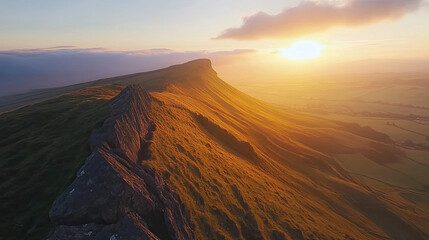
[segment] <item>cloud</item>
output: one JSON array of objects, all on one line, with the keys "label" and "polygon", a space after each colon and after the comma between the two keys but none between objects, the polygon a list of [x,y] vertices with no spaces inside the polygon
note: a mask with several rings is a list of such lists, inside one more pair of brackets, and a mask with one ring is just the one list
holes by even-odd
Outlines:
[{"label": "cloud", "polygon": [[58,47],[35,49],[25,49],[6,51],[0,51],[0,95],[10,95],[36,89],[63,86],[104,78],[139,72],[149,71],[188,61],[199,58],[210,58],[215,65],[223,64],[232,59],[240,57],[254,52],[254,50],[242,49],[227,51],[214,52],[206,51],[176,51],[169,49],[152,49],[133,51],[111,51],[101,48],[78,48],[70,46],[60,46]]},{"label": "cloud", "polygon": [[317,1],[302,1],[298,6],[285,9],[280,14],[274,15],[270,15],[264,12],[261,12],[244,18],[242,26],[238,28],[230,28],[226,30],[214,39],[256,40],[266,38],[282,38],[295,37],[313,33],[322,32],[334,27],[339,26],[353,27],[373,24],[382,21],[399,19],[405,15],[419,8],[422,3],[422,0],[322,0]]}]

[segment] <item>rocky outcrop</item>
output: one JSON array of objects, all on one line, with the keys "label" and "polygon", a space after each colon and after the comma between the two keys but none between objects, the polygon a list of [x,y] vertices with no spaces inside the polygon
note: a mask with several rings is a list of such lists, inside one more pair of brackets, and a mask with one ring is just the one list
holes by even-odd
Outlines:
[{"label": "rocky outcrop", "polygon": [[240,140],[226,130],[211,121],[206,117],[199,114],[193,114],[193,116],[198,123],[210,134],[214,137],[219,140],[219,142],[225,145],[225,147],[244,157],[250,161],[254,164],[258,164],[259,158],[253,147],[252,147],[250,143]]},{"label": "rocky outcrop", "polygon": [[113,101],[110,115],[101,128],[93,132],[90,141],[92,152],[78,172],[76,179],[54,203],[50,212],[50,217],[56,229],[49,239],[112,239],[194,239],[193,233],[189,219],[177,194],[170,190],[155,170],[141,163],[151,155],[148,150],[155,128],[150,116],[151,96],[139,86],[128,86]]}]

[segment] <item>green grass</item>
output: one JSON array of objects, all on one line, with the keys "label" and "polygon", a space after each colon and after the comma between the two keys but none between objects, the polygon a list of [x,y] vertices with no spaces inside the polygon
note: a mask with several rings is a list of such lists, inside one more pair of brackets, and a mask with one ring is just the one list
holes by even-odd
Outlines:
[{"label": "green grass", "polygon": [[[406,152],[408,156],[400,161],[402,162],[386,165],[381,165],[374,162],[359,154],[339,154],[335,155],[335,159],[339,162],[339,164],[349,172],[364,178],[369,181],[376,181],[372,183],[392,186],[401,188],[412,189],[422,191],[429,187],[427,184],[429,180],[428,174],[429,166],[425,166],[414,159],[416,157]],[[427,153],[426,151],[421,153]]]},{"label": "green grass", "polygon": [[[377,131],[386,134],[390,137],[397,143],[404,142],[402,141],[410,140],[416,143],[428,145],[429,143],[425,136],[429,136],[429,129],[428,125],[420,124],[414,121],[397,119],[391,118],[380,118],[360,116],[353,116],[342,114],[313,114],[313,115],[321,117],[328,119],[350,123],[357,123],[362,126],[368,126]],[[396,126],[388,125],[387,122],[396,124]]]},{"label": "green grass", "polygon": [[73,180],[76,172],[90,153],[88,140],[92,130],[100,126],[109,113],[110,105],[110,99],[118,94],[122,87],[115,85],[88,88],[50,100],[0,115],[0,193],[0,213],[0,239],[42,239],[47,237],[52,228],[48,215],[49,210],[54,200]]}]

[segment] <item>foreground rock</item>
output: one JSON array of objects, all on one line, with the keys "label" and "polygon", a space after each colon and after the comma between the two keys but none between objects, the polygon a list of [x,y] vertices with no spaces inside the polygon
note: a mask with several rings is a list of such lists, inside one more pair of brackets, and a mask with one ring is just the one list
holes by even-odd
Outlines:
[{"label": "foreground rock", "polygon": [[189,219],[178,196],[168,187],[153,169],[140,163],[151,154],[147,149],[150,144],[155,127],[152,122],[150,116],[151,96],[138,86],[128,86],[113,100],[111,114],[102,127],[93,133],[90,141],[92,152],[82,168],[78,171],[76,179],[54,203],[50,212],[50,218],[55,226],[55,230],[50,239],[166,239],[194,239]]}]

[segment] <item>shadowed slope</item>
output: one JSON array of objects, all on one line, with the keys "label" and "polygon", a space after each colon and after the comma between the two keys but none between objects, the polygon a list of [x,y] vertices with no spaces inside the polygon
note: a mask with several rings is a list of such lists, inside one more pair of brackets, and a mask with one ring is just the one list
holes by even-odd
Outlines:
[{"label": "shadowed slope", "polygon": [[52,227],[48,217],[48,213],[52,203],[59,194],[73,181],[76,172],[90,153],[88,142],[89,137],[94,128],[98,128],[109,114],[110,100],[120,92],[122,86],[97,86],[72,93],[45,102],[22,108],[18,110],[0,115],[0,203],[0,239],[45,239]]}]

